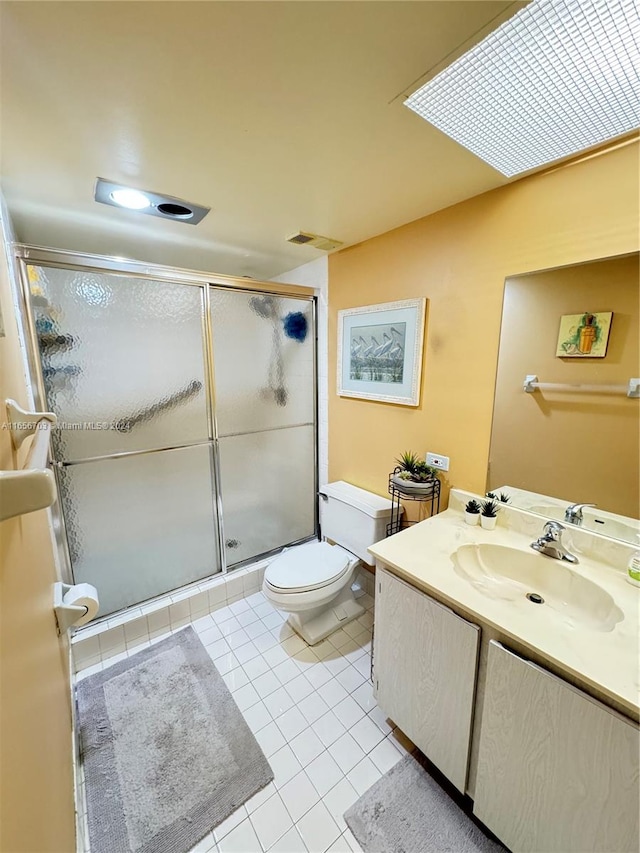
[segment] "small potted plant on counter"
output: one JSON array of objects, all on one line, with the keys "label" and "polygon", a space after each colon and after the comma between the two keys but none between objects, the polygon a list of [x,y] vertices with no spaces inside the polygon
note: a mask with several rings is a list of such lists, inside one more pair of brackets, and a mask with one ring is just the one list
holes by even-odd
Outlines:
[{"label": "small potted plant on counter", "polygon": [[502,491],[498,494],[490,491],[486,493],[486,497],[496,501],[507,504],[510,500],[510,496],[506,493]]},{"label": "small potted plant on counter", "polygon": [[470,499],[465,506],[465,522],[470,525],[477,525],[481,511],[481,506],[479,502],[474,499]]},{"label": "small potted plant on counter", "polygon": [[437,475],[437,470],[429,466],[413,452],[404,452],[396,461],[397,467],[392,477],[392,481],[398,490],[413,494],[429,495],[433,490],[433,485]]},{"label": "small potted plant on counter", "polygon": [[481,507],[480,521],[482,529],[492,530],[495,528],[497,521],[497,517],[499,509],[499,503],[492,499],[482,500]]}]

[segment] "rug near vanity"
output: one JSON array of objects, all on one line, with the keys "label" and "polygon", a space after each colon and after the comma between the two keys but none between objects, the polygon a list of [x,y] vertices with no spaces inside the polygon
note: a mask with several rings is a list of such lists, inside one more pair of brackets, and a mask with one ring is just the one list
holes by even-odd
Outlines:
[{"label": "rug near vanity", "polygon": [[506,848],[486,834],[456,803],[425,768],[424,759],[415,752],[406,756],[367,791],[345,814],[345,820],[365,853],[388,853],[392,851],[411,853],[504,853]]}]

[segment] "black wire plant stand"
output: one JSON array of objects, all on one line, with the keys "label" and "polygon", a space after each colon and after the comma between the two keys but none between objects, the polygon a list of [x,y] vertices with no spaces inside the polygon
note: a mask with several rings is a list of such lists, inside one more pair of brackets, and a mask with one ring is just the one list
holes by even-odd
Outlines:
[{"label": "black wire plant stand", "polygon": [[389,476],[388,485],[388,491],[391,496],[392,505],[390,519],[386,529],[386,535],[391,536],[408,526],[414,525],[417,521],[403,521],[403,512],[402,501],[418,502],[428,504],[428,518],[439,512],[441,483],[437,477],[423,483],[415,483],[410,481],[405,485],[400,485],[396,477],[403,469],[397,466]]}]

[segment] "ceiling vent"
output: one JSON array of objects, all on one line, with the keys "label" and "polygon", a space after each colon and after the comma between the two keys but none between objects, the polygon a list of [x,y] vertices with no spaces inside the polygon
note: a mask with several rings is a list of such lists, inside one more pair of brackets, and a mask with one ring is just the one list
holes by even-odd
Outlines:
[{"label": "ceiling vent", "polygon": [[307,245],[323,251],[330,251],[338,248],[345,244],[341,241],[330,238],[307,232],[301,231],[287,238],[288,242],[299,245]]}]

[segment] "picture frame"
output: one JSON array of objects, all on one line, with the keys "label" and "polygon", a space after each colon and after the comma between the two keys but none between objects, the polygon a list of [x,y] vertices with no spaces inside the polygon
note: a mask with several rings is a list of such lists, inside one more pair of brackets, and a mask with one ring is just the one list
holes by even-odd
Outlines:
[{"label": "picture frame", "polygon": [[424,330],[427,300],[419,298],[339,310],[338,318],[337,394],[342,396],[415,407],[419,405],[423,352]]},{"label": "picture frame", "polygon": [[556,352],[556,356],[562,358],[604,358],[606,354],[613,316],[613,312],[584,312],[580,314],[562,315],[560,319],[560,325]]}]

